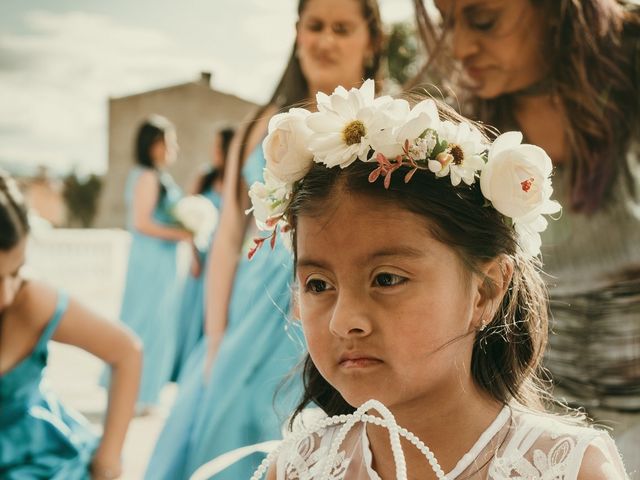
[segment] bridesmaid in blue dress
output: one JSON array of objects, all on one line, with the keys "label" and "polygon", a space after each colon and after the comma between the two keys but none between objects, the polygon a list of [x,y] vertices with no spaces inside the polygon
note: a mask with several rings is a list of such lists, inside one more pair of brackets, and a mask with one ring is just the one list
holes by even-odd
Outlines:
[{"label": "bridesmaid in blue dress", "polygon": [[[28,280],[21,275],[29,229],[26,206],[13,180],[0,170],[0,477],[4,480],[94,480],[119,478],[121,471],[120,457],[126,432],[133,413],[140,375],[142,355],[140,344],[133,334],[116,324],[101,318],[61,292],[35,280]],[[51,339],[81,348],[107,362],[112,367],[113,379],[102,438],[92,431],[88,422],[80,415],[62,404],[47,384],[45,373],[48,355],[48,344]]]},{"label": "bridesmaid in blue dress", "polygon": [[120,319],[140,337],[144,348],[143,369],[136,413],[144,414],[158,402],[159,392],[166,383],[172,380],[177,352],[179,329],[179,308],[184,278],[179,275],[177,264],[177,247],[180,240],[192,241],[192,234],[179,226],[171,212],[176,203],[182,196],[182,192],[164,169],[176,160],[177,146],[175,131],[171,123],[162,117],[154,116],[143,123],[138,132],[136,144],[136,165],[130,172],[125,188],[125,198],[128,209],[127,225],[132,237],[124,292],[120,314]]},{"label": "bridesmaid in blue dress", "polygon": [[[247,189],[253,182],[261,179],[265,160],[260,144],[266,133],[269,119],[280,110],[298,103],[313,103],[317,91],[331,93],[339,84],[349,88],[360,85],[363,78],[376,78],[382,46],[382,26],[376,0],[300,0],[298,6],[297,38],[286,70],[270,102],[258,111],[243,133],[236,136],[231,148],[223,197],[224,207],[215,240],[212,246],[207,274],[206,337],[193,353],[174,407],[157,444],[146,474],[148,480],[185,480],[203,464],[224,453],[244,446],[281,438],[287,415],[301,390],[300,385],[290,382],[280,389],[283,380],[301,358],[304,348],[296,328],[289,320],[293,264],[291,255],[279,241],[272,251],[267,245],[249,261],[246,257],[252,240],[258,233],[244,212],[248,207]],[[263,456],[256,453],[238,462],[216,476],[216,480],[246,479],[250,477]]]},{"label": "bridesmaid in blue dress", "polygon": [[[186,278],[179,315],[180,321],[180,333],[178,337],[178,351],[176,357],[177,364],[174,376],[180,380],[188,358],[204,334],[204,278],[203,269],[207,264],[207,254],[214,235],[214,231],[207,245],[197,247],[192,263],[190,275]],[[231,128],[224,128],[216,132],[213,149],[212,161],[207,170],[199,175],[192,190],[192,195],[201,195],[208,199],[219,212],[221,208],[221,196],[223,184],[225,159],[235,131]]]}]

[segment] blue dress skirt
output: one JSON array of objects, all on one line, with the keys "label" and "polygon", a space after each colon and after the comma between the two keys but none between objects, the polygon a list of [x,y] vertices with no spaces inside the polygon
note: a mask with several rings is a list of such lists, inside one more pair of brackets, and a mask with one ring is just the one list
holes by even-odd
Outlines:
[{"label": "blue dress skirt", "polygon": [[52,392],[47,387],[44,376],[48,355],[48,343],[67,308],[69,298],[59,293],[56,309],[31,354],[6,373],[0,376],[0,479],[8,480],[90,480],[89,467],[99,439],[91,430],[89,423],[79,414],[63,406]]},{"label": "blue dress skirt", "polygon": [[[179,334],[177,338],[178,344],[176,355],[176,363],[173,377],[180,381],[189,357],[204,334],[204,313],[205,299],[204,295],[205,285],[205,274],[207,268],[208,253],[215,231],[213,231],[208,245],[198,251],[200,259],[201,273],[197,278],[188,273],[184,286],[179,314]],[[201,194],[212,203],[220,213],[221,199],[220,195],[211,188]]]},{"label": "blue dress skirt", "polygon": [[[236,273],[230,301],[228,324],[210,373],[205,382],[203,371],[207,348],[206,337],[201,340],[189,360],[175,404],[156,445],[146,473],[148,480],[186,480],[199,467],[210,460],[233,449],[282,437],[282,428],[301,393],[300,381],[292,381],[283,386],[283,380],[301,360],[304,350],[301,330],[288,319],[293,275],[292,255],[279,241],[273,251],[266,244],[250,262],[247,258],[248,245],[244,248]],[[235,464],[217,476],[215,480],[248,479],[262,459],[263,454],[255,454]],[[261,178],[264,161],[262,151],[259,146],[248,160],[243,175],[248,185]]]},{"label": "blue dress skirt", "polygon": [[[120,319],[136,333],[142,342],[144,348],[142,373],[138,398],[138,406],[142,407],[157,404],[159,392],[166,383],[172,380],[178,347],[177,339],[180,333],[179,310],[184,280],[177,267],[177,242],[146,235],[136,230],[131,219],[134,190],[143,168],[135,167],[129,175],[125,189],[125,198],[129,211],[128,227],[132,237],[128,261],[126,280],[120,314]],[[171,213],[172,208],[183,194],[167,173],[158,173],[158,179],[163,189],[153,214],[154,221],[174,228],[177,224]]]}]

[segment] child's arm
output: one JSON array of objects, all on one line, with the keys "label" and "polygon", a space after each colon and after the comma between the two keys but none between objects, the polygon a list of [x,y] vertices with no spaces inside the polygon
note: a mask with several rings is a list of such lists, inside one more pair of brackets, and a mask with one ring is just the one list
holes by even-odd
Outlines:
[{"label": "child's arm", "polygon": [[145,170],[139,175],[134,189],[133,212],[133,226],[140,232],[147,235],[175,241],[188,240],[192,239],[192,234],[188,231],[184,229],[165,226],[158,223],[153,220],[153,213],[160,191],[159,183],[156,174],[150,170]]},{"label": "child's arm", "polygon": [[[138,390],[142,360],[142,347],[136,336],[120,325],[102,318],[71,298],[68,307],[52,337],[56,341],[76,346],[98,357],[110,365],[112,372],[108,406],[102,439],[93,459],[92,468],[96,474],[96,478],[100,478],[100,471],[107,471],[119,474],[121,467],[121,453],[126,433],[134,411]],[[44,309],[48,305],[55,305],[58,293],[49,287],[40,284],[34,285],[38,290],[38,297]]]}]

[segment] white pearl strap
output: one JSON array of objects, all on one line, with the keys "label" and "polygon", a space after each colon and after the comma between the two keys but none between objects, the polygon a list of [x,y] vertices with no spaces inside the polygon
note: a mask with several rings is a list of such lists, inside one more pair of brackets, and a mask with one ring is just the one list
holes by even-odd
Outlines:
[{"label": "white pearl strap", "polygon": [[[305,437],[316,433],[320,430],[334,425],[343,424],[336,437],[332,442],[319,480],[329,479],[339,448],[349,431],[357,422],[370,423],[387,428],[389,431],[391,447],[396,468],[396,480],[407,480],[406,462],[400,441],[400,437],[405,438],[424,455],[438,479],[447,480],[446,475],[438,463],[432,451],[416,436],[404,428],[399,427],[393,415],[383,404],[376,400],[368,400],[353,413],[348,415],[337,415],[319,420],[308,429],[291,436],[286,442],[296,444]],[[274,450],[269,453],[252,476],[250,480],[260,480],[267,471],[269,466],[275,459],[282,448],[284,441]],[[373,409],[377,410],[383,417],[373,416],[365,413]]]}]

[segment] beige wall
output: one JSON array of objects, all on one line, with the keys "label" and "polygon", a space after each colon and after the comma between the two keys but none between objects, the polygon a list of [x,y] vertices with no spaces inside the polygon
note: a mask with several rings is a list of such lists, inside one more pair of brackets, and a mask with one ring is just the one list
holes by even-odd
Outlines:
[{"label": "beige wall", "polygon": [[99,204],[98,214],[94,226],[99,227],[125,227],[124,187],[128,173],[134,162],[133,147],[138,126],[150,114],[160,114],[172,121],[176,126],[180,148],[179,159],[169,172],[184,189],[188,189],[201,166],[210,160],[215,130],[228,125],[236,125],[246,118],[256,105],[232,95],[225,94],[211,89],[205,78],[200,81],[122,98],[109,99],[109,163]]}]

